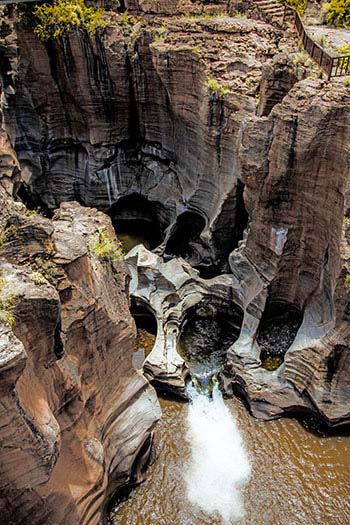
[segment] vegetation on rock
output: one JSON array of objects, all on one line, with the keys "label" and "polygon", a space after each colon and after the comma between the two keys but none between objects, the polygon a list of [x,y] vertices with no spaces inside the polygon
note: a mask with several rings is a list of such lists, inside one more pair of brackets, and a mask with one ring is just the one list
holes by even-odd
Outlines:
[{"label": "vegetation on rock", "polygon": [[346,27],[350,26],[350,0],[332,0],[324,4],[324,8],[326,12],[326,22],[336,27]]},{"label": "vegetation on rock", "polygon": [[4,244],[8,242],[15,241],[17,237],[18,233],[18,228],[19,227],[14,224],[10,225],[4,229],[0,235],[0,247]]},{"label": "vegetation on rock", "polygon": [[33,21],[33,31],[41,40],[46,41],[53,38],[58,38],[63,34],[77,28],[86,29],[90,35],[94,35],[98,28],[104,28],[107,24],[103,17],[104,13],[103,9],[98,9],[86,6],[84,0],[55,0],[53,4],[36,5],[32,11]]},{"label": "vegetation on rock", "polygon": [[270,356],[268,357],[262,361],[262,367],[267,370],[270,371],[274,371],[278,369],[279,367],[283,362],[283,357],[281,356]]},{"label": "vegetation on rock", "polygon": [[93,256],[99,260],[103,261],[107,261],[113,264],[117,264],[121,260],[123,256],[123,252],[121,243],[116,240],[108,235],[105,229],[101,229],[95,234],[91,236],[89,240],[88,245],[90,252]]},{"label": "vegetation on rock", "polygon": [[287,5],[292,8],[297,10],[300,14],[304,14],[306,7],[306,0],[280,0],[283,4]]},{"label": "vegetation on rock", "polygon": [[[350,42],[346,42],[348,43],[344,44],[337,49],[338,53],[341,55],[350,56]],[[344,58],[340,60],[340,66],[346,68],[346,71],[350,73],[350,60],[347,59],[349,58]]]},{"label": "vegetation on rock", "polygon": [[229,93],[230,89],[228,86],[221,84],[212,76],[209,76],[206,85],[208,89],[209,93],[221,98],[225,96],[225,95]]},{"label": "vegetation on rock", "polygon": [[58,266],[51,260],[49,255],[36,256],[30,263],[31,267],[33,270],[31,277],[35,284],[45,284],[47,280],[51,284],[56,285],[58,279],[60,274],[60,270]]},{"label": "vegetation on rock", "polygon": [[346,289],[350,289],[350,273],[347,273],[344,280],[344,286]]},{"label": "vegetation on rock", "polygon": [[31,280],[37,285],[42,285],[46,284],[46,280],[42,273],[38,271],[33,271],[31,275],[30,276]]},{"label": "vegetation on rock", "polygon": [[312,66],[313,63],[312,60],[308,54],[304,51],[299,51],[301,52],[296,53],[293,60],[293,64],[294,66],[301,65],[308,67]]},{"label": "vegetation on rock", "polygon": [[337,50],[340,55],[350,55],[350,42],[346,42],[348,43],[344,44],[337,49],[339,50]]},{"label": "vegetation on rock", "polygon": [[7,280],[2,272],[0,275],[0,322],[4,322],[12,327],[15,322],[15,316],[14,312],[15,308],[15,301],[13,297],[8,290],[9,286]]}]

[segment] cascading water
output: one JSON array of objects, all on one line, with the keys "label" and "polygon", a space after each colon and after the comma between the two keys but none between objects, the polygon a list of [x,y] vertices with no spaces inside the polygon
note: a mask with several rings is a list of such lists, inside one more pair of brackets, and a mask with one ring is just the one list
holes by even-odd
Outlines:
[{"label": "cascading water", "polygon": [[188,385],[188,391],[191,401],[188,412],[188,420],[187,439],[191,449],[191,461],[186,476],[187,495],[192,504],[209,515],[217,514],[224,525],[229,525],[238,521],[243,517],[244,512],[240,489],[250,478],[250,466],[240,433],[235,418],[226,405],[216,382],[212,392],[212,397],[192,385]]},{"label": "cascading water", "polygon": [[[192,376],[192,383],[188,387],[190,404],[179,403],[169,398],[160,398],[163,415],[155,430],[154,455],[157,459],[150,467],[146,481],[132,491],[128,499],[117,501],[109,516],[112,525],[231,525],[241,523],[247,525],[283,525],[288,524],[309,525],[315,523],[344,525],[349,523],[349,500],[348,489],[350,481],[349,459],[350,437],[317,438],[292,419],[262,423],[250,417],[246,410],[237,399],[223,400],[217,385],[212,382],[225,360],[227,349],[236,339],[237,318],[226,324],[225,311],[213,308],[212,301],[210,305],[201,305],[189,314],[183,327],[178,349],[188,365]],[[244,443],[238,429],[244,427]],[[185,437],[181,431],[184,427],[186,431]]]}]

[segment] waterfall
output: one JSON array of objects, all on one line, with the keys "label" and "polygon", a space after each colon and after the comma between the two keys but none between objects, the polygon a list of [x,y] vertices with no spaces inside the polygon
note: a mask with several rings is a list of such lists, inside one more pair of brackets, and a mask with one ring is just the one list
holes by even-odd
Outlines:
[{"label": "waterfall", "polygon": [[240,434],[234,417],[224,402],[222,395],[216,383],[213,390],[212,399],[202,392],[197,391],[193,386],[187,387],[191,400],[188,413],[188,420],[187,439],[191,448],[191,461],[186,475],[187,495],[190,502],[207,514],[220,516],[223,525],[228,525],[238,521],[243,517],[244,513],[240,490],[250,477],[250,467]]}]

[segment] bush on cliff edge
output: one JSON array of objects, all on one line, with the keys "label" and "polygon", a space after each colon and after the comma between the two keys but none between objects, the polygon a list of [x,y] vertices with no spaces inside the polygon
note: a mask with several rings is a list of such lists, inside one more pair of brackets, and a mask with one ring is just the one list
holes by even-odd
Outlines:
[{"label": "bush on cliff edge", "polygon": [[326,12],[326,22],[336,27],[350,27],[350,0],[332,0],[324,4],[323,7]]},{"label": "bush on cliff edge", "polygon": [[86,6],[84,0],[55,0],[53,4],[35,5],[32,14],[34,18],[33,31],[41,40],[46,41],[52,38],[58,38],[64,33],[76,28],[86,29],[90,35],[94,35],[97,29],[106,27],[106,22],[103,17],[104,13],[103,9],[98,9]]},{"label": "bush on cliff edge", "polygon": [[298,11],[301,15],[304,14],[306,7],[306,0],[279,0],[282,4],[286,5]]}]

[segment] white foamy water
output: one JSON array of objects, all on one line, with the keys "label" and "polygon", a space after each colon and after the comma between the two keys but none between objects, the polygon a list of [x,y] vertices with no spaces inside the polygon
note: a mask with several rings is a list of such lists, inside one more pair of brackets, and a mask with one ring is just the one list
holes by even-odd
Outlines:
[{"label": "white foamy water", "polygon": [[215,385],[212,399],[190,387],[190,395],[193,402],[189,405],[187,438],[191,448],[191,461],[186,475],[187,495],[191,503],[209,515],[219,515],[224,525],[235,523],[243,517],[244,513],[241,490],[250,477],[250,467],[241,436],[234,417],[225,404],[217,385]]}]

